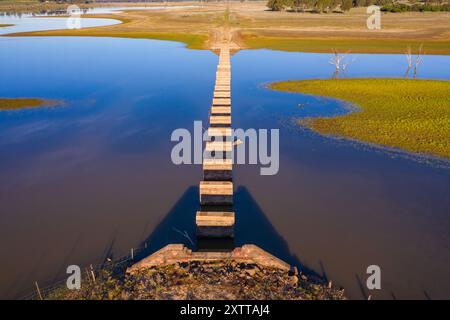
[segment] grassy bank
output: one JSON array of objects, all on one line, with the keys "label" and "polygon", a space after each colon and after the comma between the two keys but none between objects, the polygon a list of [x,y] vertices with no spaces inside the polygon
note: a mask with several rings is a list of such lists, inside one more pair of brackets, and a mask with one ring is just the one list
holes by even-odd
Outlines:
[{"label": "grassy bank", "polygon": [[13,110],[23,108],[28,108],[54,104],[53,102],[47,101],[42,99],[32,98],[0,98],[0,111],[3,110]]},{"label": "grassy bank", "polygon": [[13,25],[10,24],[0,24],[0,28],[3,27],[8,27]]},{"label": "grassy bank", "polygon": [[429,41],[381,39],[363,39],[341,38],[318,39],[314,38],[286,37],[282,35],[278,36],[266,36],[252,32],[242,32],[240,36],[247,49],[267,49],[296,52],[317,52],[330,53],[332,48],[342,52],[350,51],[354,53],[398,53],[403,54],[408,46],[418,48],[422,44],[427,54],[450,54],[450,41]]},{"label": "grassy bank", "polygon": [[118,31],[101,30],[97,28],[85,28],[87,29],[73,30],[57,30],[37,32],[17,33],[9,35],[12,36],[76,36],[99,37],[115,37],[120,38],[143,39],[149,39],[174,41],[185,43],[187,48],[194,49],[205,49],[208,36],[200,34],[179,33],[157,32],[149,32],[141,31],[131,32],[116,30]]},{"label": "grassy bank", "polygon": [[293,92],[297,92],[337,98],[347,101],[360,107],[362,111],[332,118],[310,118],[302,123],[323,134],[343,136],[384,146],[400,148],[411,152],[429,154],[450,159],[450,81],[391,79],[341,79],[339,80],[313,80],[278,82],[271,85],[271,89]]}]

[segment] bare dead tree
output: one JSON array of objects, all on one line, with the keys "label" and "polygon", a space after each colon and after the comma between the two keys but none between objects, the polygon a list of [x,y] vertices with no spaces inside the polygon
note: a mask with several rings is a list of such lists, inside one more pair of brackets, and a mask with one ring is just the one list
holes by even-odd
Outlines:
[{"label": "bare dead tree", "polygon": [[411,46],[408,46],[405,53],[407,62],[407,68],[405,73],[404,78],[408,78],[410,70],[412,66],[412,59]]},{"label": "bare dead tree", "polygon": [[352,57],[351,61],[348,57],[349,56],[345,56],[343,60],[344,62],[342,64],[342,71],[344,76],[346,76],[346,74],[347,66],[353,64],[356,59],[356,57]]},{"label": "bare dead tree", "polygon": [[418,52],[416,56],[414,70],[413,74],[413,78],[415,79],[417,75],[417,68],[420,64],[422,61],[422,56],[421,58],[422,53],[423,45],[422,43],[419,48]]},{"label": "bare dead tree", "polygon": [[335,66],[335,70],[332,78],[334,79],[339,77],[339,72],[341,67],[341,63],[342,57],[338,52],[336,49],[333,49],[334,56],[329,60],[329,63]]},{"label": "bare dead tree", "polygon": [[347,67],[355,61],[354,57],[351,61],[348,57],[349,51],[344,54],[340,54],[336,49],[333,49],[334,56],[329,60],[329,63],[335,66],[335,70],[332,78],[335,79],[339,77],[339,74],[341,70],[343,74],[345,77],[345,74]]}]

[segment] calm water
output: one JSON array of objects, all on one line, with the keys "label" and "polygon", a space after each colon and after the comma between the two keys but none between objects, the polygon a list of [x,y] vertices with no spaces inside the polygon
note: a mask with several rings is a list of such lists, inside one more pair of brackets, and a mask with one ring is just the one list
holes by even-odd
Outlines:
[{"label": "calm water", "polygon": [[[9,24],[13,26],[0,28],[0,35],[5,34],[9,34],[19,32],[27,32],[45,30],[52,30],[65,29],[67,26],[67,18],[62,18],[48,17],[50,16],[67,15],[67,10],[61,10],[59,11],[51,11],[39,14],[31,13],[8,13],[0,12],[0,24]],[[171,10],[183,8],[194,8],[198,6],[163,6],[141,7],[135,7],[117,6],[115,7],[98,7],[83,9],[81,11],[83,15],[96,14],[103,14],[118,13],[127,10],[158,10],[162,9],[167,10]],[[86,18],[81,18],[81,26],[82,28],[112,25],[121,23],[121,21],[112,19]]]},{"label": "calm water", "polygon": [[200,6],[190,5],[185,5],[183,6],[131,6],[133,7],[127,6],[123,6],[103,7],[99,7],[89,8],[83,11],[84,14],[106,14],[125,11],[129,10],[135,11],[144,10],[159,10],[163,9],[165,10],[184,9],[193,8],[197,8]]},{"label": "calm water", "polygon": [[[67,18],[47,17],[43,16],[35,17],[30,14],[26,14],[18,16],[16,15],[4,16],[0,16],[0,24],[7,24],[12,26],[0,27],[0,35],[10,34],[20,32],[28,32],[46,30],[54,30],[67,28]],[[112,25],[121,23],[121,21],[112,19],[83,18],[82,17],[80,25],[82,28]]]},{"label": "calm water", "polygon": [[[107,255],[120,256],[147,240],[153,251],[170,242],[189,243],[177,230],[186,231],[193,237],[195,212],[198,206],[198,183],[202,176],[200,166],[174,166],[170,160],[170,133],[176,128],[192,128],[194,119],[206,122],[212,94],[217,57],[212,52],[187,50],[179,43],[144,40],[98,38],[0,38],[0,97],[40,97],[64,101],[63,106],[0,112],[0,254],[3,258],[0,275],[0,297],[14,297],[33,289],[33,282],[57,279],[69,264],[86,265],[100,261]],[[238,52],[233,58],[233,127],[280,128],[280,172],[275,177],[260,176],[257,166],[235,166],[236,244],[255,243],[291,263],[300,264],[344,287],[352,298],[364,298],[365,268],[375,263],[382,268],[382,291],[371,293],[377,298],[450,298],[450,199],[450,172],[448,163],[429,162],[344,141],[322,137],[295,125],[295,119],[308,116],[343,114],[347,109],[337,100],[266,90],[264,84],[274,80],[330,77],[333,71],[327,54],[303,54],[259,50]],[[347,76],[403,76],[406,59],[400,55],[358,55]],[[450,56],[425,56],[419,71],[420,77],[450,79]]]}]

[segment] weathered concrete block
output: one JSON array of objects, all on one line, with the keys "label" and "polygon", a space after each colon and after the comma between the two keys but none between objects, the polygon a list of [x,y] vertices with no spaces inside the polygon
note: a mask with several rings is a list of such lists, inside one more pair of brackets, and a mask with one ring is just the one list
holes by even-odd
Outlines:
[{"label": "weathered concrete block", "polygon": [[229,71],[217,71],[216,73],[216,77],[219,78],[221,77],[226,78],[231,78],[231,72]]},{"label": "weathered concrete block", "polygon": [[233,148],[233,144],[231,140],[225,141],[217,140],[219,141],[210,141],[206,142],[204,157],[206,159],[231,159],[232,157]]},{"label": "weathered concrete block", "polygon": [[196,233],[197,237],[202,238],[234,238],[234,226],[230,227],[214,226],[205,226],[201,227],[197,226]]},{"label": "weathered concrete block", "polygon": [[207,142],[206,143],[205,150],[208,152],[214,152],[212,151],[219,152],[231,152],[233,147],[233,145],[232,141],[209,141]]},{"label": "weathered concrete block", "polygon": [[231,106],[231,98],[213,98],[212,105],[215,106]]},{"label": "weathered concrete block", "polygon": [[233,176],[232,174],[232,170],[216,170],[204,169],[203,172],[203,179],[207,181],[231,181]]},{"label": "weathered concrete block", "polygon": [[216,180],[220,181],[221,180],[228,181],[232,180],[232,159],[203,159],[203,174],[204,180]]},{"label": "weathered concrete block", "polygon": [[230,86],[231,82],[231,79],[216,79],[216,80],[215,84],[221,86]]},{"label": "weathered concrete block", "polygon": [[230,92],[230,86],[229,84],[227,85],[217,85],[215,86],[215,90],[216,92],[221,91]]},{"label": "weathered concrete block", "polygon": [[212,106],[211,109],[211,115],[223,115],[227,116],[231,115],[231,107],[227,106]]},{"label": "weathered concrete block", "polygon": [[210,127],[207,132],[210,141],[231,141],[232,139],[232,129],[227,127]]},{"label": "weathered concrete block", "polygon": [[216,98],[230,98],[231,96],[231,95],[230,91],[214,91],[213,97]]},{"label": "weathered concrete block", "polygon": [[210,118],[210,126],[213,127],[231,127],[231,116],[221,116],[211,115]]},{"label": "weathered concrete block", "polygon": [[126,272],[131,274],[140,270],[152,267],[173,264],[182,262],[203,261],[235,261],[249,264],[252,263],[265,267],[276,268],[287,272],[291,269],[290,265],[281,260],[255,245],[249,244],[244,245],[231,251],[220,251],[194,252],[181,244],[170,244],[132,266],[128,268]]},{"label": "weathered concrete block", "polygon": [[219,65],[217,66],[217,70],[220,71],[231,71],[231,66],[228,60],[228,64],[221,64],[219,60]]},{"label": "weathered concrete block", "polygon": [[198,211],[196,215],[197,237],[222,238],[227,238],[234,237],[234,227],[235,221],[234,216],[234,212],[208,212]]},{"label": "weathered concrete block", "polygon": [[199,186],[200,200],[200,205],[232,205],[233,201],[233,183],[228,181],[201,181]]}]

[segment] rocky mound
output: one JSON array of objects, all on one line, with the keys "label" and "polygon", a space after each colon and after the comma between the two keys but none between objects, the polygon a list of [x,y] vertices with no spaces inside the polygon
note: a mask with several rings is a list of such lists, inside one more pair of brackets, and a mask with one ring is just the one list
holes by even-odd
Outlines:
[{"label": "rocky mound", "polygon": [[345,299],[343,290],[330,287],[325,283],[311,279],[294,271],[287,272],[278,268],[274,268],[251,263],[241,263],[233,261],[222,261],[206,262],[192,261],[144,268],[136,271],[131,274],[126,274],[120,278],[116,278],[106,271],[101,272],[95,281],[91,281],[79,290],[70,291],[66,290],[53,298],[64,299],[160,299],[168,300],[175,299],[229,299],[233,300],[240,299],[258,300],[263,299],[311,300],[316,299]]}]

